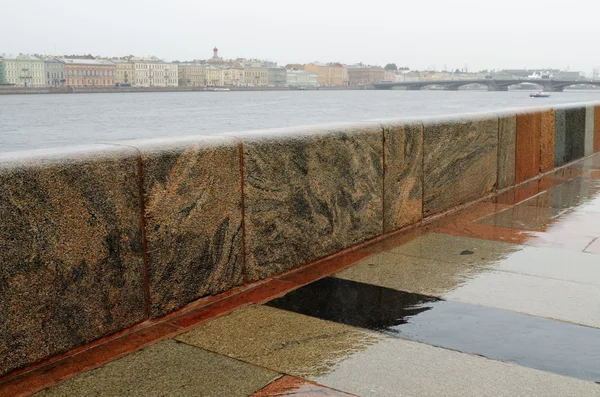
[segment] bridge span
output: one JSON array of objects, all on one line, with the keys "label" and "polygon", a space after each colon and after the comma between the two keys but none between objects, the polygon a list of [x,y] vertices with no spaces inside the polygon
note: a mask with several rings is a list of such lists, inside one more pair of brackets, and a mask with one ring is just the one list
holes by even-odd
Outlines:
[{"label": "bridge span", "polygon": [[509,86],[525,83],[530,83],[542,86],[544,91],[551,92],[562,92],[565,87],[584,84],[600,87],[600,81],[596,80],[565,80],[543,79],[513,79],[509,80],[487,79],[474,79],[472,80],[439,80],[406,82],[384,83],[374,83],[375,89],[383,90],[388,89],[392,89],[396,87],[405,87],[406,90],[420,90],[425,87],[430,86],[441,86],[445,90],[454,91],[458,91],[461,86],[478,84],[487,86],[489,91],[508,91]]}]

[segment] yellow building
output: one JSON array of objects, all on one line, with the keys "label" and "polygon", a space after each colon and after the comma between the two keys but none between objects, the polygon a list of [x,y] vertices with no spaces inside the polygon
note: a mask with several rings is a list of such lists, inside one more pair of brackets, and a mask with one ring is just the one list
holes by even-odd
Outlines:
[{"label": "yellow building", "polygon": [[223,76],[223,69],[220,68],[215,66],[207,66],[206,69],[206,81],[207,81],[206,85],[209,86],[220,86],[224,85]]},{"label": "yellow building", "polygon": [[268,67],[258,66],[244,66],[243,84],[251,86],[267,86],[269,83],[269,71]]},{"label": "yellow building", "polygon": [[317,73],[319,86],[337,86],[348,85],[349,81],[349,76],[347,67],[338,63],[321,64],[319,63],[312,63],[310,64],[304,65],[304,70]]},{"label": "yellow building", "polygon": [[135,65],[133,62],[126,61],[124,60],[114,59],[111,61],[115,63],[115,83],[120,84],[128,84],[135,85],[136,80]]},{"label": "yellow building", "polygon": [[238,86],[243,84],[244,78],[244,70],[240,68],[230,67],[222,68],[223,74],[223,85],[230,86]]},{"label": "yellow building", "polygon": [[178,64],[179,76],[179,86],[207,86],[207,66],[202,64]]}]

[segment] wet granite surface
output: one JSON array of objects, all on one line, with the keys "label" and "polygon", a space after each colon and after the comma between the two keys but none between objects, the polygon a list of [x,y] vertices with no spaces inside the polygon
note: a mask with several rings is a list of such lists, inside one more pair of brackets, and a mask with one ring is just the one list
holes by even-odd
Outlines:
[{"label": "wet granite surface", "polygon": [[269,306],[338,323],[380,332],[392,336],[416,341],[453,350],[474,354],[497,360],[506,361],[529,367],[592,381],[600,379],[600,369],[595,365],[600,359],[600,329],[585,327],[467,303],[440,300],[434,297],[392,289],[370,284],[336,278],[326,277],[269,302]]},{"label": "wet granite surface", "polygon": [[540,159],[539,172],[544,173],[550,171],[554,168],[555,152],[556,121],[556,116],[554,108],[548,110],[544,110],[541,115],[540,138]]},{"label": "wet granite surface", "polygon": [[231,138],[188,137],[177,139],[164,139],[133,142],[141,153],[143,167],[148,270],[149,274],[151,315],[155,317],[166,314],[204,296],[223,292],[243,283],[241,179],[238,142]]},{"label": "wet granite surface", "polygon": [[586,108],[582,106],[583,107],[570,108],[564,109],[565,115],[565,163],[571,162],[583,157],[585,153],[585,134],[586,112]]},{"label": "wet granite surface", "polygon": [[322,375],[333,371],[337,363],[381,340],[384,336],[378,334],[340,324],[325,321],[265,306],[246,306],[227,315],[208,322],[175,338],[185,343],[279,372],[302,377],[312,377]]},{"label": "wet granite surface", "polygon": [[424,191],[423,208],[425,216],[437,213],[476,199],[490,192],[495,188],[497,180],[498,154],[498,117],[493,115],[470,119],[442,119],[424,124]]},{"label": "wet granite surface", "polygon": [[554,166],[557,167],[565,164],[566,152],[565,154],[566,146],[566,113],[565,109],[557,108],[555,111],[555,149]]},{"label": "wet granite surface", "polygon": [[97,145],[73,150],[69,153],[35,152],[28,158],[0,157],[0,290],[0,375],[9,371],[76,347],[125,328],[144,319],[146,313],[140,195],[137,154],[133,149]]},{"label": "wet granite surface", "polygon": [[516,115],[512,114],[499,114],[499,126],[498,161],[498,189],[501,189],[509,187],[515,184],[515,162],[516,140]]},{"label": "wet granite surface", "polygon": [[594,110],[594,106],[586,106],[585,132],[584,155],[588,156],[594,153],[594,127],[595,119]]},{"label": "wet granite surface", "polygon": [[301,129],[296,133],[280,134],[276,132],[251,134],[240,137],[244,150],[244,190],[247,270],[249,280],[256,280],[274,275],[359,243],[382,233],[383,229],[383,132],[379,125],[366,125],[362,127],[354,127],[312,130]]},{"label": "wet granite surface", "polygon": [[384,124],[384,169],[384,232],[390,232],[419,221],[422,217],[423,187],[423,127],[422,123],[404,124]]},{"label": "wet granite surface", "polygon": [[516,146],[515,175],[515,179],[516,183],[520,183],[524,181],[532,178],[539,174],[540,166],[540,147],[542,112],[535,112],[533,113],[521,113],[517,114]]},{"label": "wet granite surface", "polygon": [[35,396],[62,397],[91,396],[102,397],[125,396],[158,396],[246,397],[279,377],[279,373],[258,367],[171,340],[159,343],[88,372],[79,375],[53,388],[40,392]]}]

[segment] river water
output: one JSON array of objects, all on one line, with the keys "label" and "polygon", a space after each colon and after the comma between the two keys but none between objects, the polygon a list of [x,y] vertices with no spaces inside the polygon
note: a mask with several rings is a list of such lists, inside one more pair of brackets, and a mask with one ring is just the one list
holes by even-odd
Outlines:
[{"label": "river water", "polygon": [[327,123],[371,120],[430,115],[444,115],[519,107],[528,107],[553,104],[600,100],[600,91],[570,91],[552,94],[550,98],[529,98],[529,91],[496,92],[476,91],[367,91],[317,91],[215,92],[135,93],[48,95],[0,95],[0,152],[4,152],[94,143],[103,141],[203,134]]}]

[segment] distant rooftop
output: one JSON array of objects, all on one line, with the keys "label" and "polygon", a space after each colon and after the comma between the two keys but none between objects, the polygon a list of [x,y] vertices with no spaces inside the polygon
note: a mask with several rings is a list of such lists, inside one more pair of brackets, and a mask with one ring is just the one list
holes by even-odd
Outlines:
[{"label": "distant rooftop", "polygon": [[63,59],[64,63],[67,64],[91,65],[99,65],[108,66],[116,64],[114,62],[102,59],[97,59],[93,60],[87,59]]}]

